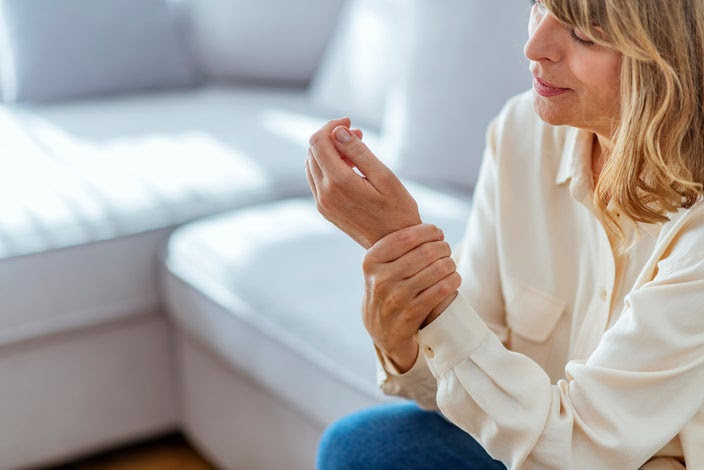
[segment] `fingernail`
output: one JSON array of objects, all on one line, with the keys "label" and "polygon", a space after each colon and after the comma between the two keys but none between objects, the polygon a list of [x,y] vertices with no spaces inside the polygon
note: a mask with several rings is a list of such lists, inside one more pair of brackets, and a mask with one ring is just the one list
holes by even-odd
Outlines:
[{"label": "fingernail", "polygon": [[344,144],[349,142],[353,139],[349,131],[344,127],[337,127],[334,131],[334,135],[337,141]]},{"label": "fingernail", "polygon": [[439,240],[443,240],[444,239],[444,235],[443,231],[439,228],[438,229]]}]

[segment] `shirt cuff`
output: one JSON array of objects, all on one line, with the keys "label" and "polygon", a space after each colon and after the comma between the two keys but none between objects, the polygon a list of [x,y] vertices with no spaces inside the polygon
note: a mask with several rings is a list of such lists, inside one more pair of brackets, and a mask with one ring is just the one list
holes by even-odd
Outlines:
[{"label": "shirt cuff", "polygon": [[404,373],[400,373],[393,364],[391,360],[381,351],[377,348],[375,348],[378,357],[377,376],[377,381],[383,392],[392,395],[398,395],[404,389],[412,388],[416,385],[426,383],[428,376],[425,360],[420,351],[413,366],[409,370]]},{"label": "shirt cuff", "polygon": [[418,339],[420,350],[419,356],[424,356],[430,370],[436,378],[458,365],[472,354],[484,341],[489,334],[490,330],[465,297],[460,292],[447,309],[432,322],[418,333]]}]

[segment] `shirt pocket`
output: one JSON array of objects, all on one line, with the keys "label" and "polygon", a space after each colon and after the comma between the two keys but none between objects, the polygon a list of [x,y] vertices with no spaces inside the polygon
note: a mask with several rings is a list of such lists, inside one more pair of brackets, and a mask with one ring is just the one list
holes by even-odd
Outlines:
[{"label": "shirt pocket", "polygon": [[528,284],[519,281],[515,294],[506,307],[507,323],[511,331],[512,343],[532,343],[536,346],[546,342],[554,331],[556,326],[568,306],[564,300],[542,291]]}]

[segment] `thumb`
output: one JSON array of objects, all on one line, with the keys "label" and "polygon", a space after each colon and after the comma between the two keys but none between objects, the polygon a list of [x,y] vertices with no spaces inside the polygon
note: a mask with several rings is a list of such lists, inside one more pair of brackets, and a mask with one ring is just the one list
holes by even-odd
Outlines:
[{"label": "thumb", "polygon": [[350,131],[347,127],[341,125],[333,129],[333,141],[336,148],[345,158],[358,168],[361,173],[373,183],[375,177],[383,173],[387,173],[390,171],[369,149],[364,142],[361,141],[354,131]]}]

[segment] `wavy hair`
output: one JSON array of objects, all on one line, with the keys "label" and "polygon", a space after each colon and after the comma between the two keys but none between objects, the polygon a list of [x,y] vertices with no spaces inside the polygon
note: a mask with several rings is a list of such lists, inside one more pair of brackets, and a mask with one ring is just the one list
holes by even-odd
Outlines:
[{"label": "wavy hair", "polygon": [[661,223],[668,220],[668,213],[692,206],[703,192],[704,184],[704,0],[543,0],[544,5],[556,18],[566,24],[580,29],[594,41],[618,51],[623,55],[620,74],[620,114],[615,125],[612,152],[605,164],[595,188],[594,201],[609,233],[624,241],[624,232],[615,216],[620,212],[635,223]]}]

